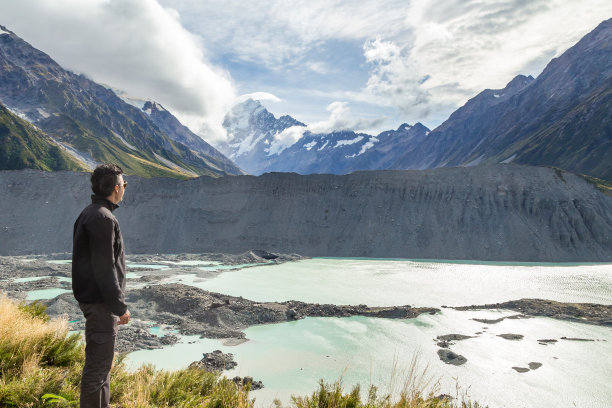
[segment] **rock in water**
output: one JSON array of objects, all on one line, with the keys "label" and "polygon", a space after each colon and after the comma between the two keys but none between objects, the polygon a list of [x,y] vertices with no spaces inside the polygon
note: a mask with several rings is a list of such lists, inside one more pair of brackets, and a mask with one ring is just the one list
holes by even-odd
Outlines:
[{"label": "rock in water", "polygon": [[253,380],[253,378],[249,376],[243,377],[236,376],[231,380],[235,383],[240,386],[247,387],[248,385],[250,390],[256,390],[264,388],[262,381],[257,381]]},{"label": "rock in water", "polygon": [[445,363],[458,366],[463,364],[467,362],[467,359],[463,356],[455,353],[447,349],[442,349],[438,350],[438,357]]},{"label": "rock in water", "polygon": [[237,363],[233,359],[233,353],[224,353],[220,350],[216,350],[211,353],[204,353],[202,360],[192,363],[189,367],[196,367],[203,368],[209,371],[217,371],[230,370],[237,366]]},{"label": "rock in water", "polygon": [[497,337],[501,337],[508,340],[522,340],[524,336],[520,334],[515,334],[508,333],[504,334],[497,335],[499,336]]},{"label": "rock in water", "polygon": [[542,363],[536,362],[530,362],[528,365],[531,370],[535,370],[541,367],[542,365]]}]

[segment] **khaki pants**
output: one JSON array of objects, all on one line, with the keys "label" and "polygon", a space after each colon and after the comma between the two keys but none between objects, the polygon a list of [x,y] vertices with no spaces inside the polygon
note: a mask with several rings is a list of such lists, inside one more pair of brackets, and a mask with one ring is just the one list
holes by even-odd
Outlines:
[{"label": "khaki pants", "polygon": [[80,307],[86,319],[85,340],[86,338],[85,363],[82,375],[80,402],[80,408],[105,408],[109,406],[110,396],[110,371],[112,366],[117,328],[118,317],[112,314],[104,303],[88,304],[79,302]]}]

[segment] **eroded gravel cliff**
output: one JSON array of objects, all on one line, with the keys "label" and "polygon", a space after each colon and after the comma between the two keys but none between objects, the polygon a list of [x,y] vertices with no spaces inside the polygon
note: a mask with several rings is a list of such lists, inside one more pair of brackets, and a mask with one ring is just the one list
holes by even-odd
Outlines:
[{"label": "eroded gravel cliff", "polygon": [[[612,199],[578,176],[547,168],[512,165],[496,165],[464,168],[448,168],[420,171],[385,171],[359,172],[343,176],[272,173],[258,176],[203,177],[191,180],[126,178],[129,182],[123,206],[116,211],[124,236],[128,253],[153,253],[210,252],[239,253],[251,249],[316,256],[384,257],[521,261],[612,261]],[[81,210],[90,201],[89,173],[47,172],[26,171],[0,171],[0,255],[62,252],[71,251],[72,224]]]}]

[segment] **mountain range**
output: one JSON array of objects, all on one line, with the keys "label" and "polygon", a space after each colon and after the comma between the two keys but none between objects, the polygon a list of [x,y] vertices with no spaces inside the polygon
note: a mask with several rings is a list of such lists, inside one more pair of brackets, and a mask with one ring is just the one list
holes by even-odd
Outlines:
[{"label": "mountain range", "polygon": [[[4,131],[0,133],[0,168],[15,169],[25,167],[50,170],[92,168],[97,162],[115,161],[129,173],[146,177],[156,176],[191,177],[202,175],[214,176],[279,172],[347,174],[358,170],[423,169],[501,163],[514,163],[554,167],[612,181],[612,19],[605,21],[559,57],[552,60],[537,78],[520,75],[513,79],[502,89],[486,89],[473,98],[432,131],[420,123],[406,124],[374,136],[345,129],[323,134],[309,132],[307,125],[288,115],[277,118],[258,101],[247,100],[233,107],[222,122],[229,138],[214,147],[183,125],[170,112],[154,101],[146,102],[142,108],[132,106],[111,90],[83,76],[65,70],[46,54],[34,48],[15,34],[0,25],[0,101]],[[29,143],[38,149],[28,149]]]},{"label": "mountain range", "polygon": [[419,123],[412,126],[405,124],[395,131],[384,132],[376,136],[345,131],[328,134],[313,134],[307,131],[292,145],[280,151],[269,148],[275,141],[275,135],[292,126],[305,126],[287,115],[277,120],[258,102],[248,100],[227,115],[225,125],[232,142],[218,147],[240,166],[253,174],[275,171],[294,171],[302,174],[317,173],[342,174],[357,170],[390,169],[422,169],[512,162],[540,166],[551,166],[612,181],[612,19],[605,21],[559,57],[552,60],[537,78],[520,75],[511,80],[504,89],[487,89],[475,96],[432,131]]},{"label": "mountain range", "polygon": [[[210,145],[175,123],[176,119],[168,113],[157,109],[149,114],[123,101],[113,91],[94,82],[83,75],[78,75],[64,69],[46,54],[36,49],[9,30],[0,26],[0,103],[14,114],[28,121],[46,135],[45,141],[73,156],[84,168],[90,168],[100,162],[111,161],[117,163],[128,173],[149,177],[153,176],[192,177],[202,175],[219,176],[227,174],[243,174],[241,170]],[[44,154],[39,159],[43,161],[51,160]]]},{"label": "mountain range", "polygon": [[[388,168],[398,159],[400,154],[408,151],[427,136],[429,129],[419,123],[412,126],[403,123],[398,129],[384,132],[376,136],[345,130],[337,131],[327,134],[315,134],[306,130],[306,125],[289,116],[283,116],[277,119],[258,101],[249,99],[234,107],[226,116],[223,124],[228,134],[228,142],[218,145],[220,150],[247,172],[257,175],[269,172],[294,172],[302,174],[320,173],[345,174],[359,170],[375,170]],[[291,129],[303,134],[296,142],[287,147],[278,142],[278,134]]]}]

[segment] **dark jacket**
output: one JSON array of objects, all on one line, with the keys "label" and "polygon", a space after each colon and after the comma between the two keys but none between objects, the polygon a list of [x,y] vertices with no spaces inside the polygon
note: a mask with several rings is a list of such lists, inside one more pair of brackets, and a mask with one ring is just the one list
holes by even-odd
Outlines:
[{"label": "dark jacket", "polygon": [[116,219],[112,213],[119,206],[99,196],[92,196],[92,203],[83,210],[74,224],[73,237],[72,272],[72,287],[75,298],[80,302],[87,303],[105,303],[114,315],[121,316],[127,311],[124,294],[125,290],[125,256],[122,236]]}]

